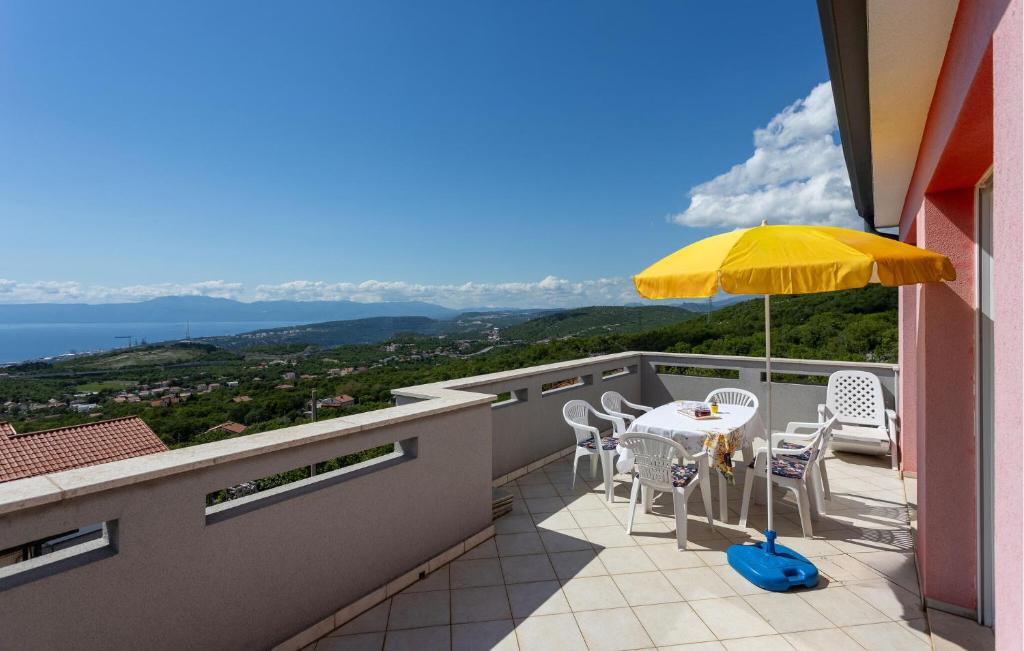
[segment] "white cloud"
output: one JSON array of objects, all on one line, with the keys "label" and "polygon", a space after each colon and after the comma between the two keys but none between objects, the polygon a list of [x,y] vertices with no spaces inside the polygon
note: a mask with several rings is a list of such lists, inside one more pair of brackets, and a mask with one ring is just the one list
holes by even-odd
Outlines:
[{"label": "white cloud", "polygon": [[815,87],[807,97],[798,100],[773,117],[766,127],[754,130],[754,154],[745,161],[732,167],[729,171],[694,187],[689,191],[690,205],[686,210],[669,218],[674,222],[687,226],[711,226],[728,227],[753,226],[766,219],[771,223],[794,223],[857,227],[860,223],[854,205],[841,145],[836,140],[837,123],[830,82],[825,82]]},{"label": "white cloud", "polygon": [[625,278],[603,278],[591,280],[573,281],[553,276],[548,276],[538,281],[495,283],[468,282],[452,284],[427,284],[398,281],[329,282],[325,281],[298,280],[275,284],[260,284],[250,289],[241,283],[215,280],[192,283],[164,283],[115,287],[87,285],[72,281],[34,281],[24,282],[0,279],[0,304],[25,303],[104,303],[140,301],[161,296],[200,295],[247,300],[349,300],[359,302],[373,302],[418,300],[456,308],[471,307],[568,307],[600,304],[609,305],[638,301],[631,279]]},{"label": "white cloud", "polygon": [[201,295],[228,298],[237,298],[242,295],[243,285],[239,283],[215,280],[192,283],[165,283],[111,287],[99,285],[87,285],[74,281],[36,281],[20,282],[0,278],[0,303],[116,303],[140,301],[161,296],[196,296]]},{"label": "white cloud", "polygon": [[385,281],[369,280],[358,283],[311,281],[296,281],[272,285],[257,285],[252,296],[257,300],[289,299],[294,300],[350,300],[361,302],[420,300],[453,307],[482,306],[523,307],[570,306],[602,304],[617,304],[638,300],[631,281],[627,278],[603,278],[594,280],[574,281],[549,276],[539,281],[496,283],[423,284],[400,281]]}]

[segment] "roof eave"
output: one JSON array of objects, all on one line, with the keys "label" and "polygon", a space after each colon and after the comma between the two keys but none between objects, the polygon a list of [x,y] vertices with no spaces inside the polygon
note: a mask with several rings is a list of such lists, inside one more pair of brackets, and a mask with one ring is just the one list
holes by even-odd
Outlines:
[{"label": "roof eave", "polygon": [[823,38],[836,108],[839,129],[856,209],[870,229],[874,231],[874,212],[868,67],[867,13],[866,0],[817,0]]}]

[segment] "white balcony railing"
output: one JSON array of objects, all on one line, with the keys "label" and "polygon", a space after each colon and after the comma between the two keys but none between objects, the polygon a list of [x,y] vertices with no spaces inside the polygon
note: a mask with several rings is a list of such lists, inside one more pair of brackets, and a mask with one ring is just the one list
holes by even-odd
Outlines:
[{"label": "white balcony railing", "polygon": [[[489,534],[492,486],[561,454],[574,441],[560,414],[565,400],[579,398],[598,404],[601,393],[614,389],[633,401],[654,405],[681,398],[703,398],[711,389],[735,385],[763,396],[762,358],[628,352],[399,389],[391,408],[90,467],[0,484],[0,550],[99,523],[103,534],[86,544],[0,569],[1,646],[15,648],[262,648],[281,643],[304,629],[311,636],[331,629],[343,615],[385,597],[461,551],[464,540]],[[212,507],[205,502],[209,493],[259,478],[386,444],[397,445],[392,455]],[[897,407],[898,366],[819,361],[773,360],[773,371],[781,375],[826,377],[840,368],[866,368],[880,377],[889,407]],[[774,387],[775,425],[814,418],[816,405],[825,399],[825,386],[780,382]],[[576,378],[574,385],[549,390],[544,387]],[[699,376],[710,371],[723,377]]]}]

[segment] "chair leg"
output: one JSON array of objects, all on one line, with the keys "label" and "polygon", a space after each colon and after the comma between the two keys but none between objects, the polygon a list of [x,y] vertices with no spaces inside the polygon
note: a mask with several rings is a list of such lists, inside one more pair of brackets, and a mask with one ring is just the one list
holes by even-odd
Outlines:
[{"label": "chair leg", "polygon": [[752,490],[755,478],[755,473],[754,469],[748,469],[745,475],[744,487],[742,501],[740,519],[739,523],[741,528],[747,527],[747,521]]},{"label": "chair leg", "polygon": [[600,453],[603,478],[605,486],[605,494],[607,502],[614,503],[613,476],[613,452],[602,450]]},{"label": "chair leg", "polygon": [[630,503],[627,514],[626,533],[630,534],[635,513],[638,496],[641,487],[641,483],[638,477],[634,476],[632,484],[630,499]]},{"label": "chair leg", "polygon": [[710,526],[714,527],[711,483],[709,474],[711,470],[706,470],[700,477],[700,489],[707,519]]},{"label": "chair leg", "polygon": [[803,535],[805,538],[813,536],[813,530],[810,515],[809,498],[806,484],[802,482],[796,490],[798,506]]},{"label": "chair leg", "polygon": [[644,513],[650,513],[651,511],[653,499],[653,489],[647,486],[642,486],[642,498]]},{"label": "chair leg", "polygon": [[821,465],[816,465],[808,470],[814,474],[809,479],[812,483],[809,493],[813,497],[811,515],[812,519],[816,519],[823,515],[826,515],[826,511],[823,484],[821,474]]},{"label": "chair leg", "polygon": [[590,454],[590,477],[592,481],[596,478],[597,472],[597,468],[599,460],[598,457],[599,453]]},{"label": "chair leg", "polygon": [[824,499],[831,501],[831,494],[827,471],[827,465],[826,461],[823,457],[819,462],[818,466],[820,470],[820,476]]},{"label": "chair leg", "polygon": [[741,448],[743,456],[742,459],[744,464],[749,464],[753,459],[753,444],[745,442]]},{"label": "chair leg", "polygon": [[683,489],[673,490],[673,505],[676,525],[677,548],[681,551],[686,550],[687,546],[687,515],[686,496]]},{"label": "chair leg", "polygon": [[577,453],[574,457],[573,466],[573,475],[572,486],[574,489],[577,474],[578,462],[580,457]]},{"label": "chair leg", "polygon": [[724,476],[720,473],[718,473],[719,500],[720,512],[719,519],[722,524],[728,524],[727,484],[727,482]]}]

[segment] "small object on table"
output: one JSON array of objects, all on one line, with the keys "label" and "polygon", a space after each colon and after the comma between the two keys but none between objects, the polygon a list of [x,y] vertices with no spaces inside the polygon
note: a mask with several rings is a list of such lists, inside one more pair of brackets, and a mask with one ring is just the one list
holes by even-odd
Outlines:
[{"label": "small object on table", "polygon": [[717,418],[708,404],[702,403],[691,402],[689,403],[684,403],[683,408],[679,410],[679,413],[688,417],[699,420],[704,419],[713,419]]},{"label": "small object on table", "polygon": [[716,398],[712,398],[712,400],[710,404],[710,410],[712,414],[717,414],[718,412],[719,406]]}]

